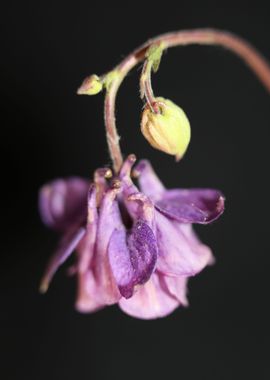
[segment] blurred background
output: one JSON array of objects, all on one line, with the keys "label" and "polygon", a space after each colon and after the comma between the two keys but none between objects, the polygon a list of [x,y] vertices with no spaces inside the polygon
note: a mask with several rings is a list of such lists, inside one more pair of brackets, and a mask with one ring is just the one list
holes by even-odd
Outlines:
[{"label": "blurred background", "polygon": [[9,1],[2,13],[1,50],[1,116],[2,190],[1,215],[5,228],[2,234],[1,255],[0,355],[2,379],[17,379],[60,380],[164,378],[189,379],[270,379],[269,346],[269,244],[268,203],[270,96],[251,72],[239,59],[221,48],[195,46],[169,50],[163,57],[159,72],[152,78],[155,94],[171,99],[186,111],[192,125],[192,141],[185,158],[176,165],[173,158],[152,149],[140,134],[139,125],[142,103],[139,97],[138,81],[140,68],[133,71],[124,82],[117,101],[117,122],[124,154],[134,153],[141,158],[150,158],[159,175],[168,187],[213,187],[221,189],[226,196],[226,212],[219,221],[210,226],[197,228],[200,238],[213,249],[217,262],[189,282],[190,308],[177,310],[167,318],[153,321],[136,320],[122,313],[116,306],[88,315],[79,314],[73,307],[76,288],[76,279],[66,277],[65,267],[58,272],[48,293],[42,297],[38,292],[39,279],[59,237],[42,225],[37,211],[37,196],[40,186],[51,179],[73,175],[91,177],[95,168],[109,163],[103,125],[103,93],[93,97],[76,96],[76,90],[85,76],[94,73],[101,74],[113,68],[126,54],[149,38],[161,33],[186,28],[212,27],[230,30],[249,40],[270,60],[270,27],[267,9],[248,5],[244,7],[214,6],[193,6],[186,2],[177,5],[133,2],[121,5],[91,1]]}]

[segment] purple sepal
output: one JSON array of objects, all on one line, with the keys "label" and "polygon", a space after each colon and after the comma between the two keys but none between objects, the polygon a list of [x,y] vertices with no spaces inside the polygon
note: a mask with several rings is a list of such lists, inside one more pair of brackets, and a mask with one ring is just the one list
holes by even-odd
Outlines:
[{"label": "purple sepal", "polygon": [[57,250],[52,256],[49,261],[46,269],[41,281],[40,290],[43,294],[46,292],[53,276],[59,267],[61,265],[65,262],[72,253],[84,236],[86,231],[84,227],[74,230],[72,230],[65,234],[61,241]]},{"label": "purple sepal", "polygon": [[220,191],[212,189],[198,189],[186,190],[182,189],[180,190],[177,189],[173,190],[168,190],[164,192],[161,198],[155,202],[155,206],[160,212],[168,217],[183,223],[192,223],[207,224],[212,222],[222,214],[224,210],[224,204],[225,198]]},{"label": "purple sepal", "polygon": [[139,188],[140,186],[141,191],[153,201],[155,201],[161,198],[165,190],[166,190],[164,186],[154,171],[152,167],[152,166],[148,160],[140,160],[138,164],[135,166],[134,173],[138,178]]},{"label": "purple sepal", "polygon": [[75,177],[72,177],[67,179],[58,179],[47,184],[42,187],[39,194],[39,207],[42,220],[47,226],[56,230],[64,231],[77,222],[82,222],[86,219],[87,209],[87,195],[90,183],[83,179]]},{"label": "purple sepal", "polygon": [[117,195],[120,191],[120,188],[116,187],[107,190],[103,197],[100,205],[98,222],[97,235],[95,246],[95,252],[93,260],[93,270],[97,283],[97,290],[101,300],[102,298],[104,304],[110,305],[115,303],[119,300],[121,296],[119,291],[110,266],[108,254],[108,248],[111,237],[115,229],[122,228],[122,222],[118,203],[116,199]]},{"label": "purple sepal", "polygon": [[188,278],[183,276],[174,277],[170,276],[163,276],[164,286],[166,286],[167,290],[168,293],[179,301],[180,305],[188,307],[187,291],[187,288]]},{"label": "purple sepal", "polygon": [[191,229],[183,229],[179,223],[171,221],[163,215],[157,212],[156,215],[157,237],[159,252],[159,256],[157,264],[157,269],[164,274],[171,276],[193,276],[200,271],[212,261],[212,254],[210,248],[197,241],[194,239],[191,225],[186,225]]},{"label": "purple sepal", "polygon": [[76,309],[83,313],[87,313],[96,311],[104,307],[105,305],[102,298],[100,296],[98,289],[96,280],[92,270],[90,269],[84,272],[78,274],[78,286],[76,304]]}]

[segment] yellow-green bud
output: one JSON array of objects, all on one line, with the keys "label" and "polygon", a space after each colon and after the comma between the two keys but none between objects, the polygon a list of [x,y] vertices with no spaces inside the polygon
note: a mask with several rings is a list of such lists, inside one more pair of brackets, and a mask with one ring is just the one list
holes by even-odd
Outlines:
[{"label": "yellow-green bud", "polygon": [[153,108],[158,111],[159,109],[159,113],[154,113],[147,104],[143,112],[141,122],[141,130],[144,136],[153,147],[168,154],[175,155],[178,161],[184,154],[190,141],[190,137],[191,133],[190,126],[187,116],[182,109],[169,100],[160,97],[157,98]]},{"label": "yellow-green bud", "polygon": [[97,75],[91,75],[85,79],[80,87],[77,92],[77,94],[82,95],[94,95],[99,93],[103,88],[103,84],[100,79]]}]

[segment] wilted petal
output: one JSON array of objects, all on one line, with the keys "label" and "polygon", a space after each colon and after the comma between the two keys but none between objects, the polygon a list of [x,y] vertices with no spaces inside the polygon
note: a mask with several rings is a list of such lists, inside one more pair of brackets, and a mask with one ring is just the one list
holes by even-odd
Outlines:
[{"label": "wilted petal", "polygon": [[108,189],[108,185],[107,180],[108,179],[112,177],[112,171],[108,168],[98,168],[94,173],[94,181],[97,188],[97,196],[96,194],[97,199],[96,203],[98,207],[105,193]]},{"label": "wilted petal", "polygon": [[76,309],[81,312],[93,312],[105,306],[101,299],[99,295],[96,279],[94,277],[92,270],[87,271],[79,274],[78,279],[78,293],[76,301]]},{"label": "wilted petal", "polygon": [[112,304],[117,302],[121,297],[110,266],[108,255],[108,248],[111,237],[114,230],[123,228],[118,204],[115,198],[120,191],[120,188],[112,188],[107,191],[101,202],[96,243],[95,251],[94,264],[93,268],[95,277],[96,277],[99,288],[99,292],[103,299],[105,304]]},{"label": "wilted petal", "polygon": [[170,220],[166,217],[158,212],[156,213],[157,238],[158,242],[159,254],[157,264],[157,269],[163,273],[172,276],[192,276],[199,272],[207,265],[211,262],[212,258],[211,250],[206,246],[197,242],[190,238],[188,234],[180,228],[178,223]]},{"label": "wilted petal", "polygon": [[135,220],[137,219],[141,219],[147,222],[150,227],[154,230],[155,230],[155,209],[153,204],[148,197],[144,195],[145,194],[138,192],[134,192],[136,193],[131,194],[126,198],[124,198],[125,204],[129,213]]},{"label": "wilted petal", "polygon": [[158,273],[154,273],[151,278],[147,283],[143,285],[138,287],[138,289],[130,299],[123,298],[119,301],[119,305],[122,310],[129,315],[135,317],[142,319],[153,319],[163,317],[169,314],[175,310],[180,304],[178,300],[174,297],[169,294],[166,288],[163,283],[162,278]]},{"label": "wilted petal", "polygon": [[75,230],[73,229],[66,234],[61,241],[59,247],[55,253],[50,259],[46,270],[41,281],[40,290],[43,294],[46,292],[53,276],[59,267],[59,266],[63,264],[72,253],[79,243],[85,234],[85,228],[81,227],[81,228]]},{"label": "wilted petal", "polygon": [[187,286],[188,278],[183,276],[174,277],[170,276],[164,276],[162,277],[169,293],[179,301],[181,305],[186,306],[188,306],[187,293]]},{"label": "wilted petal", "polygon": [[113,274],[119,288],[120,293],[126,298],[133,296],[134,285],[143,284],[148,281],[155,267],[157,256],[157,246],[156,239],[152,230],[145,221],[139,219],[128,233],[123,229],[119,230],[115,230],[111,238],[109,246],[109,258]]},{"label": "wilted petal", "polygon": [[218,190],[208,189],[176,190],[170,190],[163,193],[162,198],[155,203],[156,208],[163,214],[182,223],[193,223],[206,224],[211,222],[218,218],[224,212],[224,196]]},{"label": "wilted petal", "polygon": [[90,267],[90,264],[93,257],[97,232],[98,217],[97,206],[97,185],[92,184],[89,189],[88,194],[88,204],[86,232],[84,237],[80,243],[78,250],[78,260],[77,271],[80,273],[87,271]]},{"label": "wilted petal", "polygon": [[87,181],[76,177],[56,180],[43,186],[40,191],[39,196],[39,207],[42,220],[45,224],[54,229],[64,231],[77,221],[82,221],[86,216],[86,207],[87,195],[89,184]]},{"label": "wilted petal", "polygon": [[131,178],[131,170],[133,165],[136,160],[136,155],[132,154],[128,156],[124,162],[119,174],[119,179],[121,182],[123,186],[123,194],[126,198],[127,197],[131,194],[138,192],[138,189],[134,184]]},{"label": "wilted petal", "polygon": [[195,231],[193,226],[191,225],[193,224],[189,224],[174,222],[174,226],[184,234],[189,241],[192,246],[193,246],[195,250],[196,248],[205,250],[205,254],[209,256],[209,259],[207,265],[211,265],[215,263],[215,259],[210,248],[204,244],[203,244]]},{"label": "wilted petal", "polygon": [[132,219],[136,220],[140,219],[146,222],[153,231],[155,230],[154,216],[155,210],[153,202],[143,193],[139,191],[130,178],[130,173],[132,165],[135,159],[134,155],[130,155],[125,162],[120,173],[120,176],[123,188],[122,193],[122,200],[126,208],[126,210]]},{"label": "wilted petal", "polygon": [[119,177],[121,180],[125,178],[125,177],[130,178],[131,174],[131,171],[132,167],[136,161],[136,156],[133,154],[129,154],[131,155],[128,155],[123,164],[120,171],[119,176]]},{"label": "wilted petal", "polygon": [[150,200],[156,201],[160,199],[162,195],[165,190],[164,186],[154,171],[149,161],[145,160],[141,160],[136,166],[134,170],[134,175],[138,177],[138,180],[139,186],[142,192],[146,195],[152,199]]}]

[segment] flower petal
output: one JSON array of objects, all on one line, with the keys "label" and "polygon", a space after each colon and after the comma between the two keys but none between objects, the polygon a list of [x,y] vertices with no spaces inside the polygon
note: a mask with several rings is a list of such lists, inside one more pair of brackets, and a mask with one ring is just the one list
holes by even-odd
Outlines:
[{"label": "flower petal", "polygon": [[94,175],[94,182],[96,186],[97,190],[96,199],[96,203],[98,207],[104,195],[108,188],[107,178],[108,179],[112,177],[112,171],[108,168],[99,168],[95,170]]},{"label": "flower petal", "polygon": [[137,191],[137,192],[131,194],[126,198],[124,198],[125,204],[130,215],[135,219],[141,219],[147,222],[152,229],[156,228],[155,227],[155,219],[154,221],[155,209],[153,203],[151,202],[149,198],[142,193]]},{"label": "flower petal", "polygon": [[172,221],[160,213],[156,211],[157,240],[158,242],[159,254],[157,262],[157,269],[166,275],[175,276],[192,276],[201,271],[204,267],[212,262],[212,255],[211,250],[207,246],[195,241],[191,235],[187,233],[187,231],[182,229],[180,224]]},{"label": "flower petal", "polygon": [[76,308],[79,312],[86,313],[90,313],[96,311],[105,306],[105,305],[99,295],[97,284],[96,280],[91,269],[87,271],[79,274],[78,279],[78,293],[76,301]]},{"label": "flower petal", "polygon": [[224,212],[224,204],[225,198],[220,191],[211,189],[205,189],[179,190],[170,190],[163,193],[162,198],[155,203],[156,208],[163,214],[173,219],[183,223],[193,223],[206,224],[211,222],[218,218]]},{"label": "flower petal", "polygon": [[59,267],[61,265],[65,262],[72,253],[84,236],[85,234],[85,228],[82,227],[78,229],[73,229],[66,233],[61,241],[58,249],[50,259],[44,274],[41,281],[40,290],[43,294],[46,292],[53,276]]},{"label": "flower petal", "polygon": [[164,186],[154,171],[149,161],[145,160],[141,160],[136,166],[133,172],[136,177],[137,175],[138,179],[139,187],[144,194],[151,198],[151,200],[156,201],[160,199],[162,195],[165,190]]},{"label": "flower petal", "polygon": [[197,246],[199,249],[205,250],[205,253],[209,258],[207,265],[212,265],[215,263],[215,259],[210,248],[202,243],[194,229],[192,225],[193,224],[189,224],[174,222],[174,225],[176,229],[181,231],[186,237],[195,249],[196,249]]},{"label": "flower petal", "polygon": [[78,261],[77,270],[79,273],[83,273],[89,269],[94,253],[95,244],[97,232],[98,217],[97,206],[97,196],[99,188],[96,184],[91,184],[88,193],[88,208],[87,219],[86,232],[84,237],[80,243],[77,250],[78,252]]},{"label": "flower petal", "polygon": [[127,314],[134,317],[142,319],[154,319],[163,317],[173,312],[180,304],[178,300],[174,297],[170,295],[164,287],[162,279],[162,275],[155,273],[151,277],[151,279],[144,285],[138,287],[138,289],[133,296],[129,299],[122,298],[119,302],[120,308]]},{"label": "flower petal", "polygon": [[102,297],[105,304],[115,304],[121,297],[110,266],[108,255],[108,248],[111,237],[115,229],[121,229],[123,226],[119,209],[118,204],[115,198],[120,191],[120,188],[112,188],[107,191],[101,202],[98,224],[97,237],[96,241],[94,261],[93,268],[95,277],[97,280],[100,297]]},{"label": "flower petal", "polygon": [[39,195],[39,206],[41,217],[44,223],[50,227],[57,230],[64,231],[68,229],[74,222],[79,220],[82,221],[86,216],[86,207],[87,195],[89,184],[86,180],[75,177],[65,179],[59,179],[45,185],[41,189]]},{"label": "flower petal", "polygon": [[97,232],[98,215],[97,210],[97,196],[100,191],[100,187],[97,183],[89,188],[88,202],[88,215],[87,220],[86,233],[84,237],[77,248],[78,256],[77,273],[78,279],[76,305],[76,309],[81,312],[92,312],[97,310],[104,306],[104,302],[100,296],[97,282],[91,267],[92,262],[94,255],[95,244]]},{"label": "flower petal", "polygon": [[134,287],[139,284],[143,284],[148,281],[154,270],[157,258],[157,243],[153,232],[146,222],[138,220],[134,225],[128,234],[124,229],[119,230],[115,230],[111,238],[108,251],[110,263],[114,277],[119,288],[121,295],[129,299],[133,294]]},{"label": "flower petal", "polygon": [[133,165],[136,160],[136,158],[134,154],[130,154],[126,159],[123,164],[119,174],[119,180],[120,180],[123,187],[123,193],[125,197],[135,192],[138,192],[138,188],[135,186],[131,178],[131,170]]},{"label": "flower petal", "polygon": [[169,294],[176,298],[183,306],[188,306],[187,293],[187,286],[188,278],[183,276],[176,277],[168,276],[163,276],[164,284],[165,282]]}]

